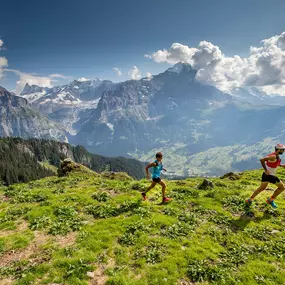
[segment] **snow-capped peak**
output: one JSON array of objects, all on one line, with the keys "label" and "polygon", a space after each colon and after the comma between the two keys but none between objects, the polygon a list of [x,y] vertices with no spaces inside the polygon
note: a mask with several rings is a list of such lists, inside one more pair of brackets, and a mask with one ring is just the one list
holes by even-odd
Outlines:
[{"label": "snow-capped peak", "polygon": [[172,67],[166,70],[170,72],[178,73],[178,74],[182,72],[182,71],[186,66],[189,70],[189,68],[192,69],[191,65],[185,62],[180,62],[176,64]]},{"label": "snow-capped peak", "polygon": [[90,79],[84,77],[80,77],[82,78],[78,78],[77,80],[74,81],[83,82],[90,81]]},{"label": "snow-capped peak", "polygon": [[20,95],[27,95],[32,93],[36,93],[45,91],[49,88],[45,87],[41,87],[37,85],[29,85],[27,82],[26,84]]}]

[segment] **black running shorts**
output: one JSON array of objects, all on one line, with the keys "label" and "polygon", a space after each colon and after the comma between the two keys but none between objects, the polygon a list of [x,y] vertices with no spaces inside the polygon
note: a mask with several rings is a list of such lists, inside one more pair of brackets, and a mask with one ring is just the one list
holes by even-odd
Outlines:
[{"label": "black running shorts", "polygon": [[161,178],[157,177],[158,178],[153,178],[152,181],[158,183],[161,181]]},{"label": "black running shorts", "polygon": [[263,173],[262,178],[262,182],[268,182],[274,184],[275,184],[280,182],[280,179],[276,176],[270,175],[266,175],[268,174]]}]

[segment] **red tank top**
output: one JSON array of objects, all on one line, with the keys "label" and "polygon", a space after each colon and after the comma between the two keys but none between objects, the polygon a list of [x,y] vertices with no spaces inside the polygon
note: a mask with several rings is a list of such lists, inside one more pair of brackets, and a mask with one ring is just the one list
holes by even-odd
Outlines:
[{"label": "red tank top", "polygon": [[[266,165],[271,168],[277,168],[281,163],[281,159],[279,158],[274,162],[270,161],[266,161]],[[275,152],[268,154],[267,157],[270,156],[275,155]]]}]

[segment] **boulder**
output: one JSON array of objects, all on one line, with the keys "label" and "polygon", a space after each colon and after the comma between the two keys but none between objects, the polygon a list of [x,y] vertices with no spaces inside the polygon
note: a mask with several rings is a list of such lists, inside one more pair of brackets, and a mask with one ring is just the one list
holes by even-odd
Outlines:
[{"label": "boulder", "polygon": [[59,177],[66,176],[71,173],[74,172],[79,172],[88,173],[97,176],[99,176],[99,174],[91,170],[87,167],[83,165],[76,163],[69,158],[67,158],[62,161],[57,171]]},{"label": "boulder", "polygon": [[220,177],[220,179],[224,179],[235,180],[239,180],[241,177],[243,173],[236,173],[231,172],[227,173]]},{"label": "boulder", "polygon": [[213,182],[207,179],[204,179],[202,183],[198,186],[198,189],[205,190],[214,188],[214,186]]}]

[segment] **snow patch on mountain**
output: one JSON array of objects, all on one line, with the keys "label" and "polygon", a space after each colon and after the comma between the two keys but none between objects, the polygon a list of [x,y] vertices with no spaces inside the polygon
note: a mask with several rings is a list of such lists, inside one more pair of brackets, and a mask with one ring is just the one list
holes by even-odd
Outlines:
[{"label": "snow patch on mountain", "polygon": [[44,90],[40,92],[31,93],[31,94],[22,95],[21,97],[22,97],[28,100],[29,103],[32,103],[36,101],[47,94],[47,92],[48,91]]},{"label": "snow patch on mountain", "polygon": [[172,67],[167,70],[170,72],[172,72],[180,74],[184,67],[184,64],[182,63],[178,63],[176,64]]}]

